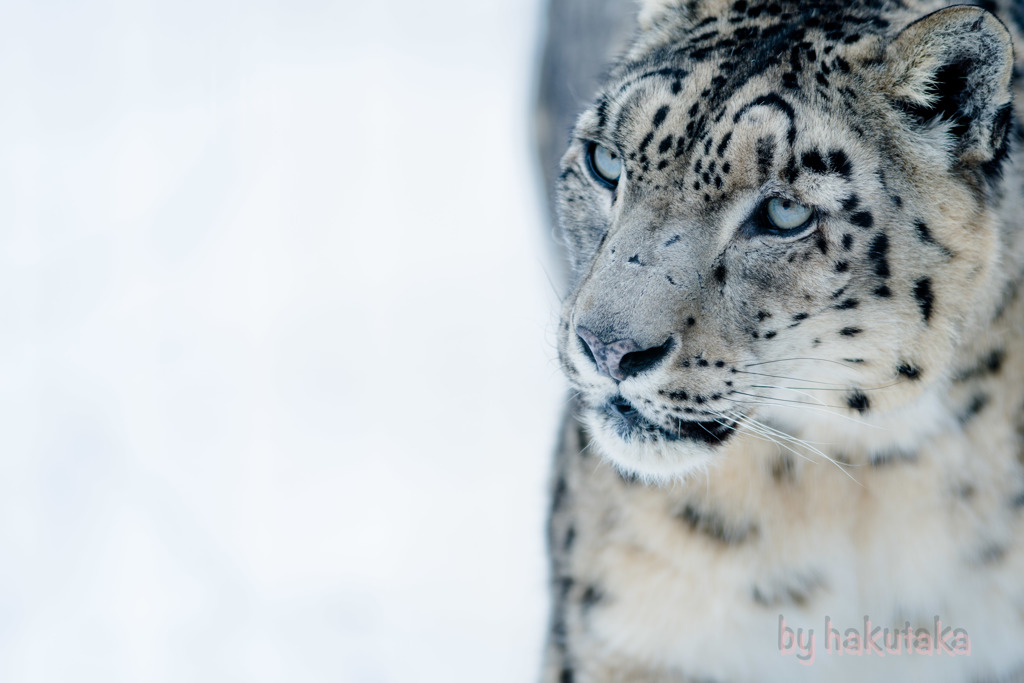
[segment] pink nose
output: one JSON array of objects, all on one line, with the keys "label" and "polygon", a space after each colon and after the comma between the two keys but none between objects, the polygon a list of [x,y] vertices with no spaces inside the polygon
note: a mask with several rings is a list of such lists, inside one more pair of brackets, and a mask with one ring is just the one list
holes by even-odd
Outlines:
[{"label": "pink nose", "polygon": [[671,344],[671,339],[659,346],[643,350],[637,342],[629,339],[622,339],[608,343],[603,342],[595,334],[585,327],[577,326],[576,331],[586,350],[589,351],[600,373],[619,381],[627,379],[655,366],[667,353]]}]

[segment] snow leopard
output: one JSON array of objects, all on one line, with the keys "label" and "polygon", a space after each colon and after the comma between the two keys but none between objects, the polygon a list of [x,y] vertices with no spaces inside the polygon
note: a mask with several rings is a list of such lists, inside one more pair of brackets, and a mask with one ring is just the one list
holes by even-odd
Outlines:
[{"label": "snow leopard", "polygon": [[[548,529],[552,606],[542,676],[544,683],[820,681],[1024,681],[1024,128],[1021,123],[1024,2],[1000,0],[958,5],[929,0],[645,0],[639,7],[603,0],[589,5],[606,23],[591,34],[554,22],[549,27],[539,122],[544,130],[576,116],[557,170],[552,170],[554,209],[568,267],[557,332],[558,359],[571,390],[554,466]],[[605,55],[618,51],[582,113],[573,110],[580,86],[565,75],[598,73]],[[556,68],[578,44],[590,61],[574,71]]]}]

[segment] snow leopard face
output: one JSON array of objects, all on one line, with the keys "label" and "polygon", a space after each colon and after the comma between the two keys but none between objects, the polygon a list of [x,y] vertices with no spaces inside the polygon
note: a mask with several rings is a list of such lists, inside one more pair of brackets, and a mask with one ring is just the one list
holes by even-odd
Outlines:
[{"label": "snow leopard face", "polygon": [[801,8],[796,3],[742,1],[692,11],[671,6],[652,20],[645,34],[614,71],[593,106],[580,117],[563,162],[558,189],[560,220],[576,277],[564,305],[559,332],[559,354],[599,449],[622,469],[654,480],[682,476],[712,462],[735,434],[824,421],[862,420],[897,412],[942,386],[960,328],[973,314],[997,315],[998,303],[984,295],[999,256],[990,199],[1012,138],[1011,37],[996,17],[976,7],[953,7],[918,19],[893,6],[827,3]]}]

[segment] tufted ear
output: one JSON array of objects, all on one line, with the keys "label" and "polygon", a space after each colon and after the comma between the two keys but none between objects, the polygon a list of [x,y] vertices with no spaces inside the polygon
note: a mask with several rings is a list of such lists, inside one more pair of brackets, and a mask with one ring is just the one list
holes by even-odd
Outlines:
[{"label": "tufted ear", "polygon": [[955,153],[963,164],[976,164],[996,161],[1004,154],[1012,111],[1010,82],[1013,68],[1013,51],[1011,37],[1004,25],[991,13],[973,6],[953,6],[928,15],[905,28],[887,48],[887,90],[896,102],[920,124],[939,120],[949,122]]},{"label": "tufted ear", "polygon": [[684,0],[639,0],[640,10],[638,21],[641,29],[645,31],[657,26],[667,15],[682,11],[685,5]]}]

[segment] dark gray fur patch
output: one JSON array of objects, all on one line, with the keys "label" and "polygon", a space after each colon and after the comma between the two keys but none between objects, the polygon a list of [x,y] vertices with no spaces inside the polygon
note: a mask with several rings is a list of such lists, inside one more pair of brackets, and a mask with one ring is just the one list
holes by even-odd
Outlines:
[{"label": "dark gray fur patch", "polygon": [[779,484],[792,483],[796,480],[796,464],[794,458],[788,454],[782,454],[772,463],[771,470],[771,475],[774,481]]},{"label": "dark gray fur patch", "polygon": [[694,532],[704,535],[718,543],[729,544],[738,544],[758,535],[760,529],[754,524],[749,522],[743,523],[732,522],[716,512],[701,509],[693,504],[687,504],[675,515],[680,519]]},{"label": "dark gray fur patch", "polygon": [[795,573],[786,579],[778,580],[762,585],[755,585],[752,589],[752,597],[755,603],[766,608],[777,608],[788,605],[799,607],[804,607],[813,599],[814,595],[826,588],[826,583],[816,571],[809,573]]},{"label": "dark gray fur patch", "polygon": [[954,381],[962,382],[992,374],[996,374],[1000,371],[1005,359],[1005,350],[1001,349],[995,349],[981,357],[974,366],[961,371],[955,375]]},{"label": "dark gray fur patch", "polygon": [[884,450],[872,453],[869,457],[870,464],[874,467],[883,467],[903,463],[913,463],[917,461],[918,457],[918,453],[895,450]]},{"label": "dark gray fur patch", "polygon": [[990,401],[990,397],[986,394],[979,392],[973,396],[968,404],[961,412],[958,417],[961,424],[965,425],[975,418],[979,413],[983,411]]},{"label": "dark gray fur patch", "polygon": [[604,593],[597,587],[593,585],[588,585],[585,589],[580,599],[580,604],[584,611],[588,611],[605,599]]},{"label": "dark gray fur patch", "polygon": [[977,554],[976,563],[981,566],[989,566],[1000,563],[1005,557],[1007,553],[1007,547],[1003,544],[993,542],[989,542],[982,547]]}]

